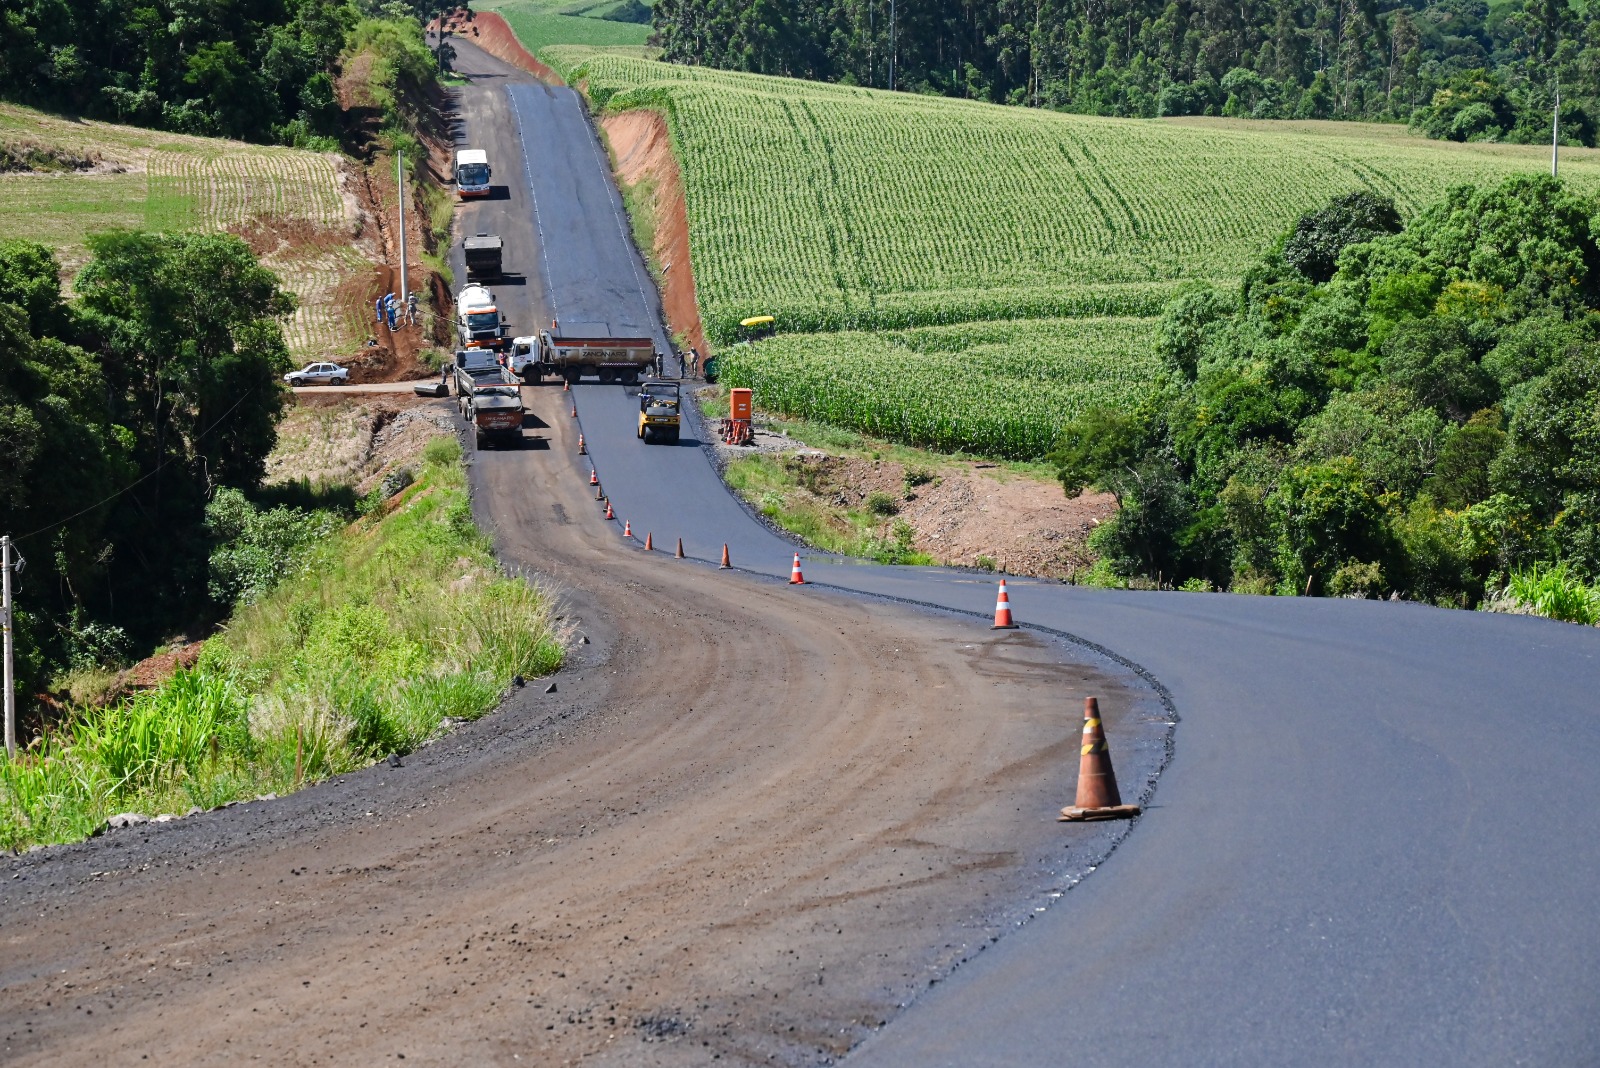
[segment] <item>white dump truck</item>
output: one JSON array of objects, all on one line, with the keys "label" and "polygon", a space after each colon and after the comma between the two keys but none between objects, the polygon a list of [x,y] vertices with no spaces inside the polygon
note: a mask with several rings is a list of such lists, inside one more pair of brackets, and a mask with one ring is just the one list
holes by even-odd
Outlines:
[{"label": "white dump truck", "polygon": [[545,376],[559,377],[575,384],[585,377],[597,378],[601,382],[619,382],[633,384],[651,373],[657,365],[658,356],[653,340],[647,337],[611,337],[562,335],[543,330],[539,335],[513,338],[510,348],[510,367],[528,384],[539,384]]},{"label": "white dump truck", "polygon": [[507,339],[503,316],[498,309],[492,291],[482,285],[468,285],[458,293],[456,311],[459,347],[464,348],[480,347],[498,350],[505,347]]},{"label": "white dump truck", "polygon": [[485,197],[490,194],[491,169],[485,151],[480,149],[462,149],[455,152],[454,178],[459,198]]}]

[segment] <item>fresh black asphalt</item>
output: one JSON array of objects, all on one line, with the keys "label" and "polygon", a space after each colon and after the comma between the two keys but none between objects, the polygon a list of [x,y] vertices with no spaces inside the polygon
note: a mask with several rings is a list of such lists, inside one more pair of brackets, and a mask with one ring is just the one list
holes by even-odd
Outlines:
[{"label": "fresh black asphalt", "polygon": [[[1095,590],[1017,579],[1011,597],[1019,621],[1068,632],[1139,664],[1168,688],[1180,716],[1175,753],[1144,816],[1107,863],[1017,936],[1003,940],[922,997],[848,1058],[864,1066],[1220,1064],[1568,1065],[1600,1063],[1600,631],[1525,617],[1445,611],[1412,604]],[[462,232],[496,228],[508,241],[508,264],[524,256],[530,284],[502,291],[519,334],[550,318],[663,337],[658,305],[629,238],[606,162],[578,97],[570,90],[540,86],[462,43],[459,65],[473,77],[463,107],[475,146],[488,148],[508,198],[466,209]],[[736,566],[784,578],[796,546],[763,526],[726,492],[693,430],[678,447],[643,446],[634,439],[634,399],[625,387],[582,384],[573,393],[601,481],[622,518],[669,550],[679,536],[692,556],[713,560],[725,542]],[[803,552],[808,579],[978,613],[993,609],[993,578],[952,570],[864,566]]]}]

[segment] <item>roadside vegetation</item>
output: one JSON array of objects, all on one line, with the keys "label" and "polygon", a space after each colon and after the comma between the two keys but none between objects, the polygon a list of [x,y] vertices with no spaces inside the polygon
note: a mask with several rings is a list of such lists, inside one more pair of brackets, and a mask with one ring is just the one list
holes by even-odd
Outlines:
[{"label": "roadside vegetation", "polygon": [[1232,291],[1198,285],[1173,301],[1162,318],[1158,346],[1168,376],[1143,404],[1118,410],[1099,407],[1068,423],[1054,457],[1068,492],[1094,484],[1119,496],[1121,511],[1095,535],[1105,581],[1140,577],[1240,591],[1413,598],[1453,606],[1521,606],[1559,617],[1592,622],[1593,584],[1600,570],[1600,267],[1593,200],[1548,177],[1526,177],[1494,187],[1460,187],[1404,225],[1392,202],[1366,194],[1344,197],[1301,218]]},{"label": "roadside vegetation", "polygon": [[156,688],[102,707],[81,709],[45,734],[14,763],[0,763],[0,849],[82,838],[117,812],[178,813],[292,789],[422,745],[449,720],[472,720],[491,708],[516,675],[531,677],[555,671],[562,659],[562,638],[553,625],[547,593],[497,569],[486,538],[472,524],[459,444],[445,436],[431,442],[418,469],[390,479],[361,504],[367,515],[353,522],[331,511],[256,506],[235,492],[220,493],[207,512],[217,544],[209,568],[216,593],[238,598],[239,607],[217,636],[207,641],[196,665]]},{"label": "roadside vegetation", "polygon": [[886,493],[873,494],[855,507],[817,500],[817,468],[800,455],[788,454],[757,454],[732,461],[723,472],[728,484],[768,520],[816,548],[891,564],[933,564],[939,561],[913,547],[915,531],[902,519],[897,519],[898,499]]}]

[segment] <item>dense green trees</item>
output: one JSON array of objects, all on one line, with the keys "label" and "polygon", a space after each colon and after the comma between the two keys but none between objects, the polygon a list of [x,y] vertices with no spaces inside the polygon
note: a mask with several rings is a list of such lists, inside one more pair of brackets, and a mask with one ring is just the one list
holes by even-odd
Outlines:
[{"label": "dense green trees", "polygon": [[1307,215],[1246,278],[1236,298],[1201,285],[1178,296],[1165,311],[1159,344],[1171,376],[1158,398],[1133,415],[1091,412],[1067,427],[1054,458],[1069,493],[1091,483],[1119,494],[1123,511],[1094,537],[1113,573],[1258,591],[1370,595],[1394,591],[1445,603],[1470,604],[1503,585],[1513,570],[1556,559],[1591,582],[1600,575],[1600,250],[1593,228],[1596,206],[1548,178],[1522,177],[1492,189],[1458,188],[1399,231],[1389,233],[1393,207],[1359,194]]},{"label": "dense green trees", "polygon": [[362,12],[348,0],[240,0],[195,7],[166,0],[11,0],[0,14],[0,97],[97,117],[189,133],[311,146],[329,144],[338,131],[332,75],[347,34]]},{"label": "dense green trees", "polygon": [[890,84],[909,90],[1116,115],[1215,114],[1280,118],[1380,118],[1409,121],[1436,138],[1548,140],[1555,75],[1563,81],[1563,124],[1570,141],[1593,145],[1600,108],[1600,12],[1558,0],[1513,0],[1492,6],[1479,0],[1254,0],[1232,5],[1210,0],[1140,0],[1112,6],[1077,0],[953,0],[896,4],[892,31],[889,0],[660,0],[653,6],[658,39],[671,61],[884,87]]},{"label": "dense green trees", "polygon": [[208,558],[215,543],[230,538],[206,529],[206,502],[223,488],[254,489],[260,481],[284,395],[278,377],[290,364],[278,320],[293,309],[293,303],[240,239],[227,235],[178,235],[114,232],[89,238],[92,258],[77,279],[78,300],[63,301],[56,263],[48,249],[22,241],[0,242],[0,451],[0,512],[30,563],[21,593],[25,686],[36,686],[50,663],[63,664],[124,632],[145,643],[192,624],[213,609],[208,590]]}]

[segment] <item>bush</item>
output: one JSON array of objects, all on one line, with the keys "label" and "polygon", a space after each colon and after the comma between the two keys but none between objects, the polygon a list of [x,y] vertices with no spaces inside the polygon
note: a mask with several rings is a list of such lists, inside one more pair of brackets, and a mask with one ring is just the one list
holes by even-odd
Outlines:
[{"label": "bush", "polygon": [[1508,591],[1514,600],[1537,614],[1553,619],[1593,626],[1600,622],[1600,590],[1587,585],[1562,562],[1552,565],[1536,564],[1530,569],[1513,571]]},{"label": "bush", "polygon": [[875,490],[866,497],[865,506],[869,513],[882,517],[888,517],[898,513],[899,505],[892,496],[887,493]]}]

